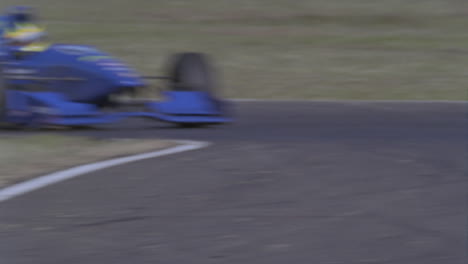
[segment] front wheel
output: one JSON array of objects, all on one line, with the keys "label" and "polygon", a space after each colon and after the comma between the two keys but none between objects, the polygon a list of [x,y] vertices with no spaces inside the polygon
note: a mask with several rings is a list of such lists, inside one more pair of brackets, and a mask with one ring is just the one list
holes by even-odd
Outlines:
[{"label": "front wheel", "polygon": [[214,70],[207,55],[200,53],[189,52],[185,53],[180,53],[175,55],[171,58],[168,71],[169,81],[169,89],[173,91],[200,91],[214,94],[216,85]]}]

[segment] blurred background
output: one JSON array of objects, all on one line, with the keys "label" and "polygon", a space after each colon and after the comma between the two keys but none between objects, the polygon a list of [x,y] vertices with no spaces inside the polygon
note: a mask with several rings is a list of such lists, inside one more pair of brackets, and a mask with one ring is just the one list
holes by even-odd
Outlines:
[{"label": "blurred background", "polygon": [[[42,131],[0,131],[0,188],[43,174],[80,164],[176,146],[181,143],[167,139],[188,139],[214,142],[211,148],[159,159],[143,161],[102,171],[0,204],[0,237],[8,238],[8,243],[0,243],[0,264],[21,263],[365,263],[410,263],[439,264],[466,263],[466,186],[467,158],[466,103],[359,103],[347,102],[267,102],[239,103],[234,124],[219,128],[179,129],[146,121],[130,121],[95,129],[67,130],[60,127]],[[12,5],[30,5],[36,8],[49,32],[51,42],[93,45],[123,60],[145,75],[159,75],[170,54],[183,51],[208,52],[220,70],[224,96],[229,98],[399,100],[468,100],[468,0],[104,0],[0,0],[0,11]],[[156,97],[155,87],[140,93],[139,97]]]},{"label": "blurred background", "polygon": [[90,44],[121,58],[144,74],[157,74],[170,53],[181,51],[198,51],[210,53],[222,70],[225,95],[232,98],[255,98],[358,99],[467,100],[468,46],[468,0],[346,0],[294,0],[199,0],[195,1],[173,0],[148,1],[144,0],[34,0],[26,1],[2,0],[0,7],[4,9],[12,5],[24,4],[36,7],[49,31],[51,42]]}]

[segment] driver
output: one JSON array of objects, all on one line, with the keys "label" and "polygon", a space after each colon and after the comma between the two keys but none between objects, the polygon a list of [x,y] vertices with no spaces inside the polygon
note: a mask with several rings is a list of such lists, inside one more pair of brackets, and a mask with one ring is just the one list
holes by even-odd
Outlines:
[{"label": "driver", "polygon": [[7,13],[8,23],[7,27],[2,36],[5,44],[15,51],[24,52],[39,52],[47,49],[48,45],[40,41],[42,41],[46,34],[44,28],[37,24],[32,8],[26,7],[14,7]]}]

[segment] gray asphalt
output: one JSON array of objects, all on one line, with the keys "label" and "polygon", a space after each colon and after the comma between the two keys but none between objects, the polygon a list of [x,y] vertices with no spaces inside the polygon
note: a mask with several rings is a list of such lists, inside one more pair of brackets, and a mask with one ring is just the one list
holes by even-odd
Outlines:
[{"label": "gray asphalt", "polygon": [[462,104],[338,103],[292,103],[240,103],[237,108],[238,120],[232,125],[203,129],[179,129],[168,125],[135,120],[97,129],[62,133],[108,137],[137,137],[176,138],[211,141],[215,144],[206,149],[138,162],[97,172],[16,198],[0,205],[0,264],[41,263],[253,263],[366,263],[451,264],[466,263],[467,184],[468,134],[467,106]]}]

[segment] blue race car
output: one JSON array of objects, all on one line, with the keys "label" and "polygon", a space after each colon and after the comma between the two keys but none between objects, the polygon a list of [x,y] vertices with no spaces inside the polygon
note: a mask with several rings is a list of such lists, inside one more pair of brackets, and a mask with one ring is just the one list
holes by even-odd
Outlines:
[{"label": "blue race car", "polygon": [[[113,122],[130,117],[144,117],[185,126],[196,126],[227,123],[231,121],[225,101],[219,99],[215,93],[214,72],[206,56],[199,53],[180,53],[171,57],[166,77],[142,76],[119,60],[91,46],[58,44],[48,45],[36,40],[26,44],[20,41],[27,41],[18,31],[36,32],[34,27],[27,26],[16,31],[10,30],[15,23],[23,23],[33,16],[18,7],[16,12],[10,12],[0,17],[0,36],[14,36],[10,39],[6,37],[0,38],[0,123],[16,127],[42,127],[51,125],[68,126],[87,126]],[[168,88],[161,92],[164,100],[143,103],[144,111],[124,112],[107,111],[111,107],[119,103],[113,101],[114,96],[149,86],[145,79],[162,79]],[[14,42],[19,39],[20,45]]]}]

